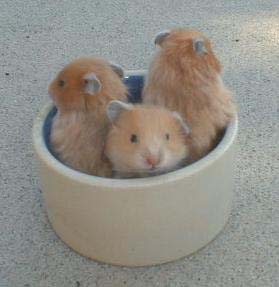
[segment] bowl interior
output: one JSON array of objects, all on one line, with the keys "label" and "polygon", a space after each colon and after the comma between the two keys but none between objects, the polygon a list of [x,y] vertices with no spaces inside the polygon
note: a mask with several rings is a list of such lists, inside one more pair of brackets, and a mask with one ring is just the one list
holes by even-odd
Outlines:
[{"label": "bowl interior", "polygon": [[[35,144],[40,154],[48,163],[52,165],[58,170],[68,176],[84,182],[105,184],[115,186],[120,185],[119,179],[98,177],[79,172],[68,167],[61,162],[51,147],[50,142],[50,134],[52,121],[58,110],[54,107],[50,108],[51,104],[47,106],[44,113],[37,122],[38,126],[36,125],[34,131]],[[195,173],[209,165],[222,155],[230,146],[232,144],[237,133],[237,117],[234,119],[226,129],[220,136],[214,149],[209,152],[206,156],[190,165],[165,174],[145,178],[127,179],[125,181],[127,187],[138,186],[139,184],[143,185],[160,184],[164,180],[165,182],[174,180]],[[128,75],[122,80],[127,85],[129,93],[128,100],[133,103],[137,103],[141,102],[141,95],[144,84],[144,80],[145,72],[141,71],[130,71]],[[122,187],[123,185],[123,180],[120,180]],[[39,140],[43,135],[42,142]],[[57,159],[54,162],[53,159]]]}]

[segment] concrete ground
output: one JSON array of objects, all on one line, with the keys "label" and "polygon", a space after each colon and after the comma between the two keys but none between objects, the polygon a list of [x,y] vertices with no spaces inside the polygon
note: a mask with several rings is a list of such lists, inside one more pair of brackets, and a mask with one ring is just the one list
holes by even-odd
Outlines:
[{"label": "concrete ground", "polygon": [[[0,14],[0,97],[0,179],[0,286],[19,287],[50,286],[54,287],[165,286],[246,286],[279,287],[279,148],[278,112],[279,98],[279,5],[278,0],[193,1],[177,0],[168,1],[152,0],[123,1],[119,0],[71,1],[15,1],[2,0]],[[39,189],[31,142],[31,130],[33,118],[48,99],[46,87],[57,71],[65,64],[79,55],[99,55],[122,64],[128,69],[146,68],[154,47],[153,39],[156,32],[175,26],[193,27],[204,31],[213,41],[217,52],[225,68],[224,78],[226,83],[234,92],[239,108],[240,125],[239,138],[239,152],[236,159],[235,194],[232,212],[228,224],[216,240],[196,254],[176,262],[149,268],[122,268],[96,263],[75,253],[59,240],[49,225]]]}]

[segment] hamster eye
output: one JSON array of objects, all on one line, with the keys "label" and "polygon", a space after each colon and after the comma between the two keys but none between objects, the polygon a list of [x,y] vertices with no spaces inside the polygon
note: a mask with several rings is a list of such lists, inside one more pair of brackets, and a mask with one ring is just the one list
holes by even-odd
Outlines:
[{"label": "hamster eye", "polygon": [[169,140],[170,138],[170,137],[169,133],[166,133],[165,136],[166,140]]},{"label": "hamster eye", "polygon": [[132,134],[130,138],[130,141],[133,143],[137,143],[138,142],[138,138],[136,134]]},{"label": "hamster eye", "polygon": [[65,83],[65,81],[61,80],[60,79],[58,83],[60,87],[64,87]]}]

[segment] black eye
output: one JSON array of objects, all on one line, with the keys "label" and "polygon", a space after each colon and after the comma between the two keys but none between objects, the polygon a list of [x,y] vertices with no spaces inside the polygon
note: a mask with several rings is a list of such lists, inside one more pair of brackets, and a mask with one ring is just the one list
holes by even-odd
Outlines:
[{"label": "black eye", "polygon": [[170,137],[169,133],[166,133],[165,136],[166,140],[169,140],[170,138]]},{"label": "black eye", "polygon": [[65,81],[61,80],[59,80],[59,85],[60,87],[64,87],[65,83]]},{"label": "black eye", "polygon": [[130,140],[133,144],[134,143],[138,142],[138,138],[136,134],[132,134],[130,138]]}]

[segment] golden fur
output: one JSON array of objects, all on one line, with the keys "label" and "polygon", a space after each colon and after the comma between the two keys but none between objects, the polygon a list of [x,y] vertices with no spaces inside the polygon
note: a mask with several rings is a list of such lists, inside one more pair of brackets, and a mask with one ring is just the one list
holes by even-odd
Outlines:
[{"label": "golden fur", "polygon": [[[51,143],[53,148],[63,162],[75,169],[85,173],[100,176],[111,176],[111,166],[109,162],[103,155],[104,141],[107,131],[109,122],[106,116],[106,107],[108,102],[117,99],[125,101],[127,91],[119,76],[115,73],[107,62],[101,59],[93,58],[80,58],[67,65],[57,76],[49,86],[49,92],[58,110],[53,122],[51,134]],[[89,73],[94,73],[101,83],[101,89],[93,94],[88,94],[85,89],[85,85],[84,76]],[[66,83],[63,87],[59,86],[61,79]]]},{"label": "golden fur", "polygon": [[[171,31],[169,35],[160,43],[161,48],[155,57],[150,66],[148,75],[143,93],[143,99],[144,103],[162,105],[172,110],[178,111],[187,122],[191,130],[191,136],[186,140],[190,147],[191,158],[193,161],[199,159],[211,150],[215,144],[220,132],[225,128],[232,118],[235,110],[230,91],[224,85],[221,78],[221,66],[212,49],[210,41],[203,35],[199,32],[183,29],[177,29]],[[196,39],[203,39],[207,53],[201,55],[194,50],[193,42]]]},{"label": "golden fur", "polygon": [[[161,107],[153,106],[134,105],[131,109],[123,111],[113,123],[107,137],[105,148],[105,153],[108,158],[112,162],[116,177],[141,177],[159,174],[176,169],[185,162],[188,152],[185,142],[186,135],[180,121],[175,117],[173,113]],[[131,135],[137,135],[138,142],[131,142]],[[151,159],[155,164],[152,169],[148,162]]]}]

